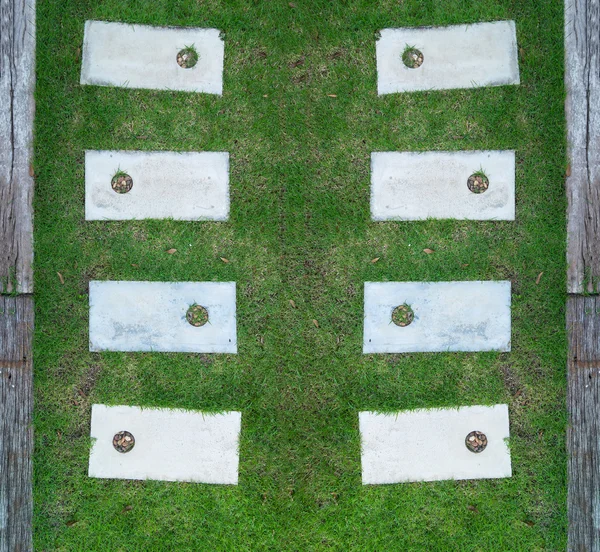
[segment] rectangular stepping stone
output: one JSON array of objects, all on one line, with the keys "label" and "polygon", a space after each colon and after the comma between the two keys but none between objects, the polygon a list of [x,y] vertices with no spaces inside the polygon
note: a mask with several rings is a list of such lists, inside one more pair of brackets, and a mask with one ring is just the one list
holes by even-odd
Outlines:
[{"label": "rectangular stepping stone", "polygon": [[[455,352],[460,351],[510,351],[511,329],[511,281],[463,281],[459,282],[365,282],[364,293],[364,330],[363,353]],[[408,325],[400,326],[392,321],[392,314],[395,308],[407,304],[412,310],[414,318]]]},{"label": "rectangular stepping stone", "polygon": [[[85,151],[85,220],[123,220],[146,219],[205,220],[226,221],[229,215],[229,154],[225,152],[188,152]],[[131,188],[124,193],[116,193],[111,183],[118,170],[131,177]]]},{"label": "rectangular stepping stone", "polygon": [[[515,220],[515,151],[471,151],[464,152],[374,152],[371,156],[371,216],[374,221],[399,220],[423,220],[428,218],[470,220]],[[489,187],[481,193],[475,193],[468,188],[469,177],[481,169],[488,177]]]},{"label": "rectangular stepping stone", "polygon": [[[97,21],[85,21],[81,78],[81,84],[135,88],[184,91],[215,94],[221,95],[223,88],[223,76],[224,44],[218,29],[156,27]],[[189,46],[194,47],[198,55],[197,63],[192,67],[182,68],[177,61],[179,52]]]},{"label": "rectangular stepping stone", "polygon": [[[362,481],[364,485],[427,481],[500,478],[512,477],[510,452],[506,441],[509,437],[509,418],[507,404],[490,406],[476,406],[456,408],[425,409],[387,414],[371,412],[359,412],[359,423],[362,446]],[[487,440],[487,445],[479,452],[473,452],[466,447],[465,440],[472,431],[482,432]]]},{"label": "rectangular stepping stone", "polygon": [[[142,351],[208,353],[237,353],[236,320],[236,282],[175,282],[113,281],[91,281],[89,285],[89,302],[90,306],[89,327],[90,351]],[[199,305],[207,309],[208,321],[199,327],[189,324],[187,317],[191,305]]]},{"label": "rectangular stepping stone", "polygon": [[[515,24],[512,20],[495,22],[443,27],[411,28],[397,28],[383,29],[376,45],[378,84],[379,95],[401,92],[508,85],[519,84],[519,75]],[[423,61],[419,67],[407,67],[403,61],[403,55],[408,47],[418,49],[416,62]]]},{"label": "rectangular stepping stone", "polygon": [[[237,485],[239,460],[238,445],[241,423],[241,412],[228,412],[221,414],[213,414],[175,409],[154,409],[131,406],[109,406],[95,403],[92,408],[91,427],[91,437],[93,441],[89,462],[89,477],[101,478],[176,481]],[[118,452],[113,445],[114,435],[127,431],[133,438],[134,447],[126,452]]]}]

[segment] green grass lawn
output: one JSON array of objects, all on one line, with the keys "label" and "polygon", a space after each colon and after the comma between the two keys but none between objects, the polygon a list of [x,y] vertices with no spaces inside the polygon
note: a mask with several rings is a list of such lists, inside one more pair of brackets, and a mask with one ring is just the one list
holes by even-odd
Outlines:
[{"label": "green grass lawn", "polygon": [[[38,3],[35,236],[36,246],[35,414],[35,541],[37,550],[226,550],[441,550],[560,550],[566,547],[565,364],[565,149],[563,111],[563,3],[559,0],[336,0],[219,1],[215,0],[68,0]],[[513,475],[511,479],[374,486],[361,486],[358,411],[501,403],[510,405]],[[240,482],[238,487],[88,479],[90,410],[93,403],[242,411]],[[237,281],[239,355],[88,353],[88,282],[92,279],[171,281]],[[363,282],[475,280],[512,280],[512,353],[362,355]],[[369,211],[371,151],[517,149],[517,222],[371,222]],[[84,149],[230,151],[231,219],[227,222],[84,222]],[[86,19],[220,28],[225,34],[224,96],[79,86],[83,28]],[[385,27],[458,24],[502,19],[517,20],[521,86],[376,96],[375,37]]]}]

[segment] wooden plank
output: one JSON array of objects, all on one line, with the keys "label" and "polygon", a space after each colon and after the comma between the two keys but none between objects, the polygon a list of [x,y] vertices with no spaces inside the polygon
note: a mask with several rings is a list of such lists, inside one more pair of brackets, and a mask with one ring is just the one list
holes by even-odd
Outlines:
[{"label": "wooden plank", "polygon": [[32,549],[32,472],[33,430],[32,426],[33,388],[32,339],[34,316],[32,296],[20,296],[14,297],[0,296],[0,552],[28,551]]},{"label": "wooden plank", "polygon": [[33,293],[33,225],[32,202],[34,183],[33,179],[32,154],[34,105],[33,93],[35,82],[35,0],[0,0],[0,245],[0,292]]},{"label": "wooden plank", "polygon": [[568,202],[567,224],[568,236],[567,258],[568,264],[568,293],[600,292],[600,54],[600,0],[565,0],[565,82],[567,94],[565,107],[567,119],[568,158],[569,164],[566,183]]},{"label": "wooden plank", "polygon": [[569,342],[567,403],[569,416],[569,425],[567,433],[568,467],[568,516],[569,520],[568,541],[570,551],[600,551],[600,545],[600,296],[570,296],[567,302],[567,325]]}]

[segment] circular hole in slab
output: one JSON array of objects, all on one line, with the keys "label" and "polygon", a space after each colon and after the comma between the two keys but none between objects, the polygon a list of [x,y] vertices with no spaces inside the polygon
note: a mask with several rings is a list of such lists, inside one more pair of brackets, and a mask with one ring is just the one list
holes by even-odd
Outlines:
[{"label": "circular hole in slab", "polygon": [[121,431],[114,435],[113,440],[113,447],[120,453],[126,453],[132,450],[135,444],[135,438],[130,432],[126,431]]},{"label": "circular hole in slab", "polygon": [[406,47],[402,55],[402,60],[405,66],[411,69],[415,69],[420,67],[423,63],[424,59],[424,56],[422,52],[416,48],[412,47]]},{"label": "circular hole in slab", "polygon": [[479,194],[485,192],[489,187],[489,179],[483,172],[477,172],[468,177],[467,183],[468,189],[473,193]]},{"label": "circular hole in slab", "polygon": [[133,181],[130,175],[120,171],[112,177],[111,184],[112,188],[116,193],[123,194],[128,193],[132,189],[133,185]]},{"label": "circular hole in slab", "polygon": [[474,453],[479,453],[483,451],[487,446],[488,442],[487,438],[485,434],[479,431],[472,431],[466,436],[465,440],[465,444],[468,449],[469,450]]},{"label": "circular hole in slab", "polygon": [[187,310],[186,318],[189,324],[196,327],[199,327],[204,325],[208,322],[209,318],[208,312],[206,308],[200,305],[194,304]]},{"label": "circular hole in slab", "polygon": [[199,55],[193,47],[186,47],[179,51],[176,58],[178,64],[181,68],[188,69],[193,67],[197,64]]},{"label": "circular hole in slab", "polygon": [[402,304],[394,308],[392,312],[392,322],[398,326],[403,327],[408,326],[414,319],[414,312],[410,306],[406,304]]}]

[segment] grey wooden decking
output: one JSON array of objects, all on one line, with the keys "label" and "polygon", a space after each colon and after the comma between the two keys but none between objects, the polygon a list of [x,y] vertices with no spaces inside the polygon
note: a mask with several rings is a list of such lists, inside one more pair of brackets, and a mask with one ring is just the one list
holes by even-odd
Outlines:
[{"label": "grey wooden decking", "polygon": [[32,158],[35,70],[35,0],[0,0],[0,292],[8,295],[0,295],[0,552],[27,551],[32,550],[32,459],[33,441],[32,416],[33,394],[32,390],[33,274],[33,222],[32,201],[34,184]]},{"label": "grey wooden decking", "polygon": [[568,463],[568,516],[569,520],[568,550],[573,551],[600,551],[600,297],[581,294],[600,292],[600,0],[565,0],[565,80],[567,95],[565,107],[567,119],[568,159],[566,186],[568,201],[567,224],[568,235],[567,252],[567,290],[570,295],[567,300],[567,328],[569,339],[568,366],[568,400],[569,426],[567,435]]}]

